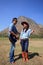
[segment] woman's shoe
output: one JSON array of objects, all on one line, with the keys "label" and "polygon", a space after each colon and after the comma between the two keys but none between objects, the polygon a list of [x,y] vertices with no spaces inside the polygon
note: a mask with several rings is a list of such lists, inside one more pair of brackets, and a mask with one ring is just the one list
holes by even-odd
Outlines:
[{"label": "woman's shoe", "polygon": [[25,58],[28,63],[28,54],[29,53],[25,52]]},{"label": "woman's shoe", "polygon": [[22,52],[22,56],[24,62],[25,60],[25,52]]}]

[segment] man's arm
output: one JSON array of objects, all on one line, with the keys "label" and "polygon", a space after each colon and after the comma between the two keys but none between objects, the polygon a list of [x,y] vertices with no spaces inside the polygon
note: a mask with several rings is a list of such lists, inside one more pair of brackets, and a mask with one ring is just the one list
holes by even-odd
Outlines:
[{"label": "man's arm", "polygon": [[10,35],[11,34],[16,37],[16,34],[12,31],[10,31]]},{"label": "man's arm", "polygon": [[17,40],[19,38],[19,34],[16,34],[12,31],[10,31],[10,35],[11,33]]}]

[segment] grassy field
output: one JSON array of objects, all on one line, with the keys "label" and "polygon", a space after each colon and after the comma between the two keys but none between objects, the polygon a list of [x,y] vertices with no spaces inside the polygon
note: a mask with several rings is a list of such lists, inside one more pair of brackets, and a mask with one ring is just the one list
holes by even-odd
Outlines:
[{"label": "grassy field", "polygon": [[[15,51],[15,61],[16,61],[15,65],[43,65],[43,39],[34,38],[36,39],[32,38],[34,39],[29,39],[29,49],[27,50],[29,50],[28,54],[29,60],[28,62],[23,62],[22,59],[21,54],[21,50],[20,41],[17,41]],[[9,61],[9,55],[10,47],[10,43],[8,39],[9,38],[0,38],[0,65],[11,65]]]}]

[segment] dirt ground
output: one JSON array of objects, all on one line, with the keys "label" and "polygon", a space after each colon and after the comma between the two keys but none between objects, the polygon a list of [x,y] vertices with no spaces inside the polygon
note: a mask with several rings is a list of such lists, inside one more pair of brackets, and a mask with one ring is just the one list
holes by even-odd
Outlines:
[{"label": "dirt ground", "polygon": [[[17,41],[15,49],[15,54],[14,52],[15,56],[14,59],[15,57],[15,65],[43,65],[43,39],[30,39],[29,42],[29,46],[28,50],[29,50],[28,54],[29,60],[28,62],[24,62],[22,61],[21,50],[20,41]],[[9,55],[10,47],[10,43],[8,39],[9,38],[0,38],[0,65],[11,65],[9,61]]]}]

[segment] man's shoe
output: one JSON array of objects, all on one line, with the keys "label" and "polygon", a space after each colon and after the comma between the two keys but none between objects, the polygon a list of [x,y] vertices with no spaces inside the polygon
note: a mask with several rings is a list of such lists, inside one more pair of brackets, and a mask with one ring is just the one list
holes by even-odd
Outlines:
[{"label": "man's shoe", "polygon": [[14,64],[16,62],[11,62],[9,63]]}]

